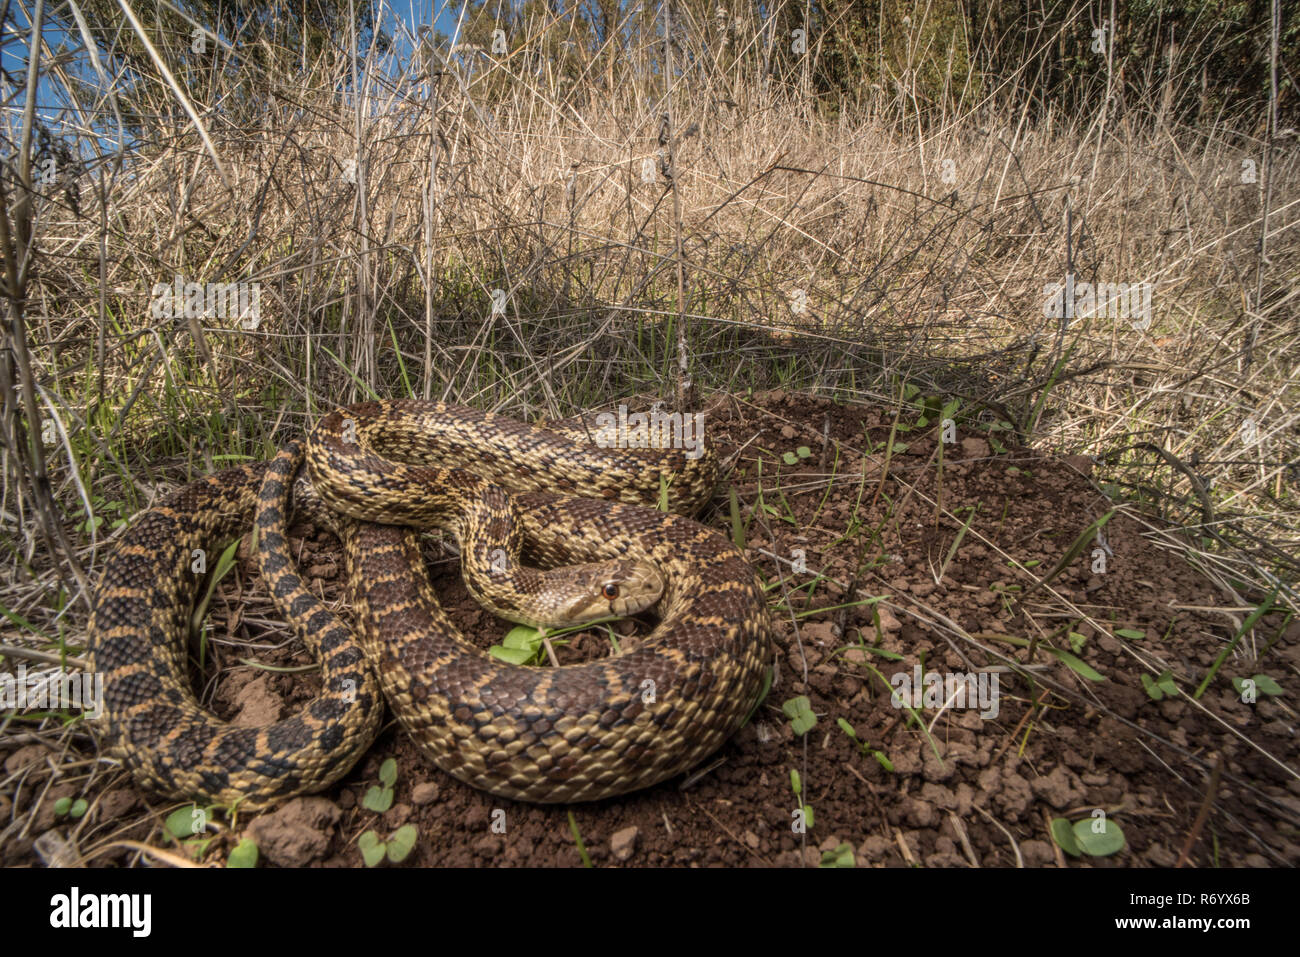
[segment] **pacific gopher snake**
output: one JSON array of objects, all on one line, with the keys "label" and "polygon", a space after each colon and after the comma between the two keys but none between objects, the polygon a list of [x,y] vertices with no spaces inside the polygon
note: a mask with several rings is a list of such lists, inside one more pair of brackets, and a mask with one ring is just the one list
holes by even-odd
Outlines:
[{"label": "pacific gopher snake", "polygon": [[[540,802],[588,801],[648,786],[689,768],[736,731],[757,700],[770,649],[771,625],[756,575],[726,538],[688,519],[631,503],[656,501],[666,484],[670,506],[693,512],[712,491],[712,462],[690,459],[680,451],[604,449],[574,441],[581,429],[549,431],[473,410],[430,403],[396,401],[360,404],[325,416],[312,434],[307,455],[314,488],[338,514],[358,635],[395,715],[440,767],[467,783],[499,795]],[[346,628],[297,580],[284,535],[290,489],[300,497],[306,485],[291,481],[301,451],[296,443],[274,461],[226,471],[184,487],[135,522],[106,566],[91,621],[89,659],[104,675],[108,743],[144,786],[170,796],[256,807],[336,781],[368,746],[383,710],[374,682]],[[635,650],[611,658],[551,669],[506,665],[466,642],[436,604],[413,529],[370,521],[437,523],[463,534],[465,507],[485,496],[485,477],[513,489],[513,506],[493,503],[461,543],[462,564],[474,565],[479,533],[498,534],[540,568],[597,561],[656,567],[664,574],[658,626]],[[300,713],[266,728],[231,728],[198,707],[186,678],[183,640],[199,576],[189,571],[190,553],[241,530],[257,504],[263,574],[273,595],[301,636],[323,653],[323,692]],[[370,448],[414,462],[424,457],[457,464],[453,469],[375,459]],[[544,489],[604,498],[568,498]],[[489,594],[507,612],[511,599]]]}]

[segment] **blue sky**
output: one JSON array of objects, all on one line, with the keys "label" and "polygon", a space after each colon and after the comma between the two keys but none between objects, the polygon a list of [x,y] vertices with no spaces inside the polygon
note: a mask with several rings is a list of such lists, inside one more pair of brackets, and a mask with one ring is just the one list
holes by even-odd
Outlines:
[{"label": "blue sky", "polygon": [[[432,23],[441,31],[451,37],[456,29],[457,18],[448,7],[446,0],[388,0],[389,15],[400,19],[409,32],[421,25]],[[22,31],[28,24],[26,11],[15,3],[10,8],[16,20],[18,35],[7,35],[0,49],[0,65],[18,85],[18,94],[11,107],[22,111],[25,101],[24,88],[28,54],[28,38]],[[38,87],[37,110],[52,124],[57,124],[57,113],[64,104],[55,87],[43,77]],[[56,51],[65,46],[78,51],[81,47],[80,37],[75,32],[69,36],[62,29],[51,26],[48,22],[43,32],[47,48]],[[147,22],[145,3],[136,1],[132,7],[143,22]],[[389,22],[390,32],[401,34]]]},{"label": "blue sky", "polygon": [[[434,23],[438,29],[450,36],[454,31],[456,24],[456,18],[448,8],[444,0],[395,0],[391,0],[391,6],[395,15],[400,16],[409,27],[411,23],[422,24]],[[430,20],[431,14],[436,14],[436,20]]]}]

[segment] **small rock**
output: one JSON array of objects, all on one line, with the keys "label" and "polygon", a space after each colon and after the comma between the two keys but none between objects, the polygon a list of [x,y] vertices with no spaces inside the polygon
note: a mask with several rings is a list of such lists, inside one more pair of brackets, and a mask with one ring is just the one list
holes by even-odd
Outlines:
[{"label": "small rock", "polygon": [[955,811],[958,817],[965,818],[969,813],[974,803],[975,793],[971,786],[963,782],[958,784],[956,792],[956,806]]},{"label": "small rock", "polygon": [[897,845],[891,840],[885,837],[877,835],[870,835],[860,842],[857,854],[858,860],[879,860],[884,858],[892,851],[897,850]]},{"label": "small rock", "polygon": [[902,628],[901,624],[890,608],[882,604],[876,606],[879,617],[881,631],[885,633],[897,632]]},{"label": "small rock", "polygon": [[955,792],[932,782],[924,782],[919,795],[921,799],[938,808],[949,810],[955,809],[957,802]]},{"label": "small rock", "polygon": [[423,782],[414,786],[411,793],[411,800],[414,805],[421,806],[427,805],[435,801],[439,795],[439,785],[434,782]]},{"label": "small rock", "polygon": [[814,668],[821,660],[822,652],[818,649],[805,641],[802,646],[795,645],[790,650],[788,659],[792,667],[802,670],[805,665],[809,668]]},{"label": "small rock", "polygon": [[634,825],[615,832],[610,839],[610,848],[613,855],[618,861],[625,861],[630,859],[635,850],[639,831]]},{"label": "small rock", "polygon": [[752,850],[757,850],[760,843],[758,836],[752,830],[747,830],[741,835],[743,843]]},{"label": "small rock", "polygon": [[386,826],[395,829],[406,823],[410,817],[413,809],[409,804],[400,803],[392,806],[384,815],[384,821]]},{"label": "small rock", "polygon": [[933,825],[935,818],[934,808],[928,803],[914,798],[907,798],[903,803],[903,809],[904,819],[909,826],[920,828],[927,828]]},{"label": "small rock", "polygon": [[1003,771],[1000,777],[1000,789],[998,769],[990,768],[979,776],[980,785],[982,790],[995,792],[995,800],[1001,808],[1005,820],[1017,821],[1025,814],[1033,798],[1029,783],[1020,775],[1011,771]]},{"label": "small rock", "polygon": [[1063,766],[1058,765],[1048,774],[1034,777],[1029,783],[1030,788],[1034,795],[1043,800],[1053,808],[1062,809],[1072,806],[1087,798],[1084,792],[1075,786],[1071,773]]},{"label": "small rock", "polygon": [[775,867],[783,869],[797,868],[801,866],[801,858],[798,850],[790,850],[781,853],[776,856],[773,862]]},{"label": "small rock", "polygon": [[[929,747],[923,751],[923,771],[926,779],[931,782],[941,782],[949,780],[954,774],[956,770],[956,762],[952,760],[941,761]],[[939,741],[935,743],[944,754],[943,742]],[[955,744],[951,747],[956,748]]]},{"label": "small rock", "polygon": [[279,695],[272,690],[270,684],[270,674],[261,674],[241,688],[235,697],[235,704],[240,709],[238,714],[232,719],[231,724],[241,727],[263,727],[278,721],[281,715],[283,702]]},{"label": "small rock", "polygon": [[922,761],[916,748],[913,747],[890,752],[888,756],[894,766],[896,774],[905,775],[919,772],[922,767]]},{"label": "small rock", "polygon": [[1160,702],[1159,707],[1163,716],[1173,722],[1177,722],[1182,716],[1188,707],[1186,702],[1168,699]]},{"label": "small rock", "polygon": [[281,867],[301,867],[324,856],[329,847],[332,829],[343,813],[336,805],[322,797],[305,797],[290,801],[274,812],[256,819],[248,826],[248,831],[257,844],[260,852],[271,862]]},{"label": "small rock", "polygon": [[[805,649],[810,643],[822,646],[832,646],[838,643],[840,635],[838,628],[834,622],[824,621],[822,622],[811,622],[804,624],[800,627],[800,632],[805,644]],[[814,663],[810,658],[809,665]]]},{"label": "small rock", "polygon": [[1055,862],[1055,853],[1052,848],[1047,842],[1040,840],[1028,840],[1020,843],[1020,850],[1025,865],[1029,867],[1044,866]]}]

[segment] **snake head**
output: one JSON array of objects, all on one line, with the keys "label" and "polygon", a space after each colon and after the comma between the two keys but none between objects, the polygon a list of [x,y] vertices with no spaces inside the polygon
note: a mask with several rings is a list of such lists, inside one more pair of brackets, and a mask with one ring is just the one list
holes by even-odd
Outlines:
[{"label": "snake head", "polygon": [[656,565],[648,561],[633,558],[562,568],[566,595],[558,604],[558,619],[563,618],[563,625],[574,625],[603,618],[626,617],[637,614],[653,606],[663,594],[664,581]]}]

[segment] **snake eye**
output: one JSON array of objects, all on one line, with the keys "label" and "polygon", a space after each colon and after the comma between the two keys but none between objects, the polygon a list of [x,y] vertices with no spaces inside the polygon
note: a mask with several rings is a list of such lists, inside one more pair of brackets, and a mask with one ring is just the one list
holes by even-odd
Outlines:
[{"label": "snake eye", "polygon": [[619,588],[617,584],[612,583],[608,583],[603,586],[602,592],[605,598],[612,600],[617,598],[619,594]]}]

